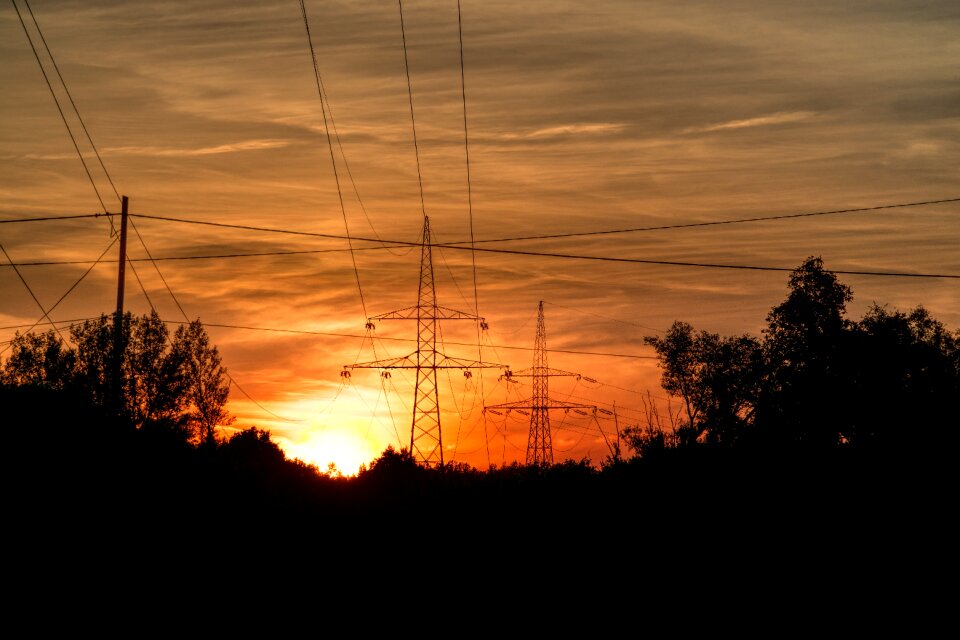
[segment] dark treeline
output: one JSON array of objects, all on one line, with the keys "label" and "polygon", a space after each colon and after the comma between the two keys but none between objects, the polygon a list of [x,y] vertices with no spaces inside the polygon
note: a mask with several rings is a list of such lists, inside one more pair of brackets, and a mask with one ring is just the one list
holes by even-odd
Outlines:
[{"label": "dark treeline", "polygon": [[718,336],[677,321],[663,337],[646,339],[660,354],[664,388],[677,399],[673,411],[651,409],[645,421],[625,429],[618,447],[601,461],[574,460],[539,469],[516,464],[481,470],[457,462],[442,469],[423,469],[405,452],[389,448],[352,478],[323,472],[299,460],[289,460],[265,430],[251,428],[223,438],[212,427],[227,422],[225,372],[198,322],[170,336],[156,317],[125,318],[122,375],[111,369],[112,322],[106,317],[73,328],[72,349],[54,334],[17,336],[10,356],[2,363],[0,393],[12,514],[16,521],[76,531],[77,526],[140,531],[172,530],[179,540],[204,527],[247,531],[292,530],[347,539],[356,531],[423,531],[424,526],[442,524],[451,534],[505,525],[518,530],[555,525],[560,530],[585,536],[598,527],[633,529],[642,521],[662,535],[689,537],[719,522],[733,523],[744,536],[752,526],[794,527],[813,522],[877,522],[894,511],[920,522],[939,506],[952,471],[947,461],[957,436],[955,410],[960,393],[960,339],[920,308],[905,312],[874,306],[857,322],[845,316],[852,292],[812,257],[790,275],[788,298],[771,310],[762,336]]},{"label": "dark treeline", "polygon": [[765,453],[825,453],[837,451],[888,449],[929,451],[956,441],[956,407],[960,392],[960,331],[952,333],[922,307],[903,312],[874,304],[858,322],[846,318],[846,304],[852,300],[852,290],[823,268],[822,260],[810,257],[790,275],[788,298],[771,310],[762,336],[719,336],[676,321],[664,337],[648,337],[645,342],[656,349],[663,371],[662,386],[678,400],[679,410],[668,415],[655,414],[645,424],[630,430],[627,438],[641,456],[657,456],[666,450],[693,448],[755,450]]}]

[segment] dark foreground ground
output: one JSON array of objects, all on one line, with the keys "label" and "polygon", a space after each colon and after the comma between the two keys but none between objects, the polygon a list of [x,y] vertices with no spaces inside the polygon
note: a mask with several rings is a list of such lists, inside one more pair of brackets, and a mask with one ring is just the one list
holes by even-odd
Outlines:
[{"label": "dark foreground ground", "polygon": [[519,576],[577,576],[577,580],[659,578],[677,586],[689,576],[711,575],[711,580],[793,581],[816,580],[819,589],[841,589],[844,579],[889,584],[893,576],[920,576],[947,564],[946,550],[953,548],[956,493],[951,451],[835,451],[825,454],[695,451],[595,468],[585,463],[564,463],[545,470],[516,466],[484,471],[472,469],[424,470],[388,450],[357,478],[330,478],[301,463],[287,460],[265,435],[227,446],[193,447],[163,430],[134,430],[61,397],[43,394],[5,398],[4,515],[9,567],[24,569],[27,582],[56,576],[123,575],[128,579],[176,573],[182,581],[199,575],[248,577],[292,569],[313,580],[322,574],[378,576],[394,583],[407,573],[432,582],[442,592],[447,581],[495,579],[517,589]]}]

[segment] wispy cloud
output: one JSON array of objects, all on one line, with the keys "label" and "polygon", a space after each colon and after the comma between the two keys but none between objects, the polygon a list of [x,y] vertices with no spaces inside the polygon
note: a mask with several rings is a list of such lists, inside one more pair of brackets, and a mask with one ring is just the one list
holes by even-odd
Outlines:
[{"label": "wispy cloud", "polygon": [[617,132],[624,129],[625,125],[621,123],[579,123],[553,126],[520,133],[504,133],[497,137],[504,140],[539,139],[546,139],[573,136],[580,136],[599,135]]},{"label": "wispy cloud", "polygon": [[190,149],[186,148],[167,148],[146,146],[142,147],[118,147],[107,149],[108,153],[138,155],[167,156],[177,157],[221,154],[279,148],[288,146],[290,141],[282,140],[249,140],[242,142]]},{"label": "wispy cloud", "polygon": [[734,120],[702,127],[696,127],[685,129],[683,133],[701,133],[725,130],[748,128],[781,124],[796,122],[810,119],[817,115],[813,112],[807,111],[797,111],[795,112],[782,112],[753,118]]},{"label": "wispy cloud", "polygon": [[[280,148],[289,146],[290,142],[285,140],[249,140],[241,142],[206,147],[192,148],[175,148],[151,146],[135,146],[109,147],[102,150],[103,155],[129,155],[155,157],[183,157],[200,156]],[[59,160],[76,158],[75,154],[50,154],[46,155],[28,154],[25,158],[39,160]],[[93,157],[93,153],[85,153],[84,157]]]}]

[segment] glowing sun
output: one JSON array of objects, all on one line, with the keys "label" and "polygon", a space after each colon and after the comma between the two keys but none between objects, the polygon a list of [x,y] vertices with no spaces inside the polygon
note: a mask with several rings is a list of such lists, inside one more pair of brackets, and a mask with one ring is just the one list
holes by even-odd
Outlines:
[{"label": "glowing sun", "polygon": [[349,431],[319,430],[313,431],[303,442],[288,442],[283,445],[289,457],[298,458],[310,464],[314,464],[323,472],[327,471],[331,463],[335,465],[337,470],[344,475],[355,475],[362,464],[368,463],[381,452],[376,445]]}]

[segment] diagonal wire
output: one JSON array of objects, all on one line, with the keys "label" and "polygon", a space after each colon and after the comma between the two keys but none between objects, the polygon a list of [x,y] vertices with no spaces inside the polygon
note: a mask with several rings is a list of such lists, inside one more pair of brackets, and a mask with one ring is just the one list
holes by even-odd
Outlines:
[{"label": "diagonal wire", "polygon": [[[49,315],[49,313],[40,302],[32,289],[18,268],[14,266],[14,270],[34,301],[40,309],[43,315],[51,324],[62,340],[66,341],[59,329],[53,322]],[[13,265],[13,261],[1,243],[0,244],[0,249],[8,261]]]},{"label": "diagonal wire", "polygon": [[[117,241],[117,237],[114,237],[99,257],[80,277],[44,314],[44,317],[47,317],[52,326],[56,327],[56,323],[49,319],[48,313],[52,313],[67,296],[81,283],[113,246]],[[26,330],[25,334],[31,331],[43,321],[42,317]],[[6,347],[0,354],[6,351]]]},{"label": "diagonal wire", "polygon": [[127,261],[134,275],[143,294],[146,299],[151,310],[156,311],[156,309],[135,267],[132,262]]},{"label": "diagonal wire", "polygon": [[[468,129],[467,106],[465,84],[465,71],[463,41],[461,2],[457,0],[458,33],[459,41],[461,88],[461,92],[463,112],[464,140],[468,203],[468,210],[471,248],[475,247],[472,201],[472,184]],[[474,313],[479,317],[479,309],[476,262],[476,252],[471,251],[474,297]],[[480,321],[477,320],[477,338],[478,360],[483,362],[481,330]],[[482,368],[479,372],[480,384],[480,397],[484,397],[484,382],[483,371]],[[490,464],[490,455],[489,446],[486,448],[488,468]],[[484,428],[486,437],[486,422],[484,418]],[[488,446],[489,440],[485,437]]]},{"label": "diagonal wire", "polygon": [[164,285],[164,286],[185,319],[189,322],[191,320],[186,313],[164,277],[152,255],[147,247],[143,238],[133,220],[131,218],[130,223],[136,234],[140,243],[147,255],[154,268]]},{"label": "diagonal wire", "polygon": [[35,46],[15,0],[11,0],[32,50],[43,75],[49,90],[75,149],[104,212],[107,212],[107,209],[76,140],[65,115]]},{"label": "diagonal wire", "polygon": [[[169,294],[180,311],[186,321],[190,322],[189,316],[187,315],[177,297],[170,287],[152,256],[133,220],[129,220],[143,248],[154,267]],[[233,385],[256,406],[268,414],[280,420],[288,422],[303,422],[303,419],[294,419],[281,416],[269,410],[252,397],[246,390],[242,388],[230,374],[226,371],[226,376]]]},{"label": "diagonal wire", "polygon": [[320,100],[327,141],[342,215],[354,270],[364,316],[365,319],[369,317],[366,307],[353,248],[353,243],[350,234],[340,182],[334,153],[330,128],[328,121],[321,76],[310,31],[308,18],[304,0],[299,1],[307,36],[316,83],[318,93]]},{"label": "diagonal wire", "polygon": [[53,55],[46,41],[42,31],[31,8],[28,0],[23,0],[28,10],[46,51],[53,65],[61,84],[80,123],[86,137],[108,181],[116,196],[118,201],[123,201],[106,167],[78,109]]},{"label": "diagonal wire", "polygon": [[413,140],[414,144],[418,179],[419,191],[422,215],[426,217],[423,184],[418,143],[416,133],[413,99],[412,96],[412,87],[409,68],[408,56],[403,15],[402,0],[398,0],[401,31],[403,47],[405,71],[407,83]]},{"label": "diagonal wire", "polygon": [[[325,88],[321,77],[318,74],[318,79],[321,91],[321,99],[325,101],[326,105],[326,109],[330,119],[330,124],[348,177],[360,208],[371,230],[376,238],[380,239],[380,236],[375,227],[372,221],[361,197],[344,149],[341,137],[337,129],[332,108],[329,99],[329,95]],[[381,240],[382,244],[381,248],[385,249],[392,255],[400,257],[409,254],[415,247],[409,247],[405,250],[401,250],[396,247],[388,245]]]},{"label": "diagonal wire", "polygon": [[381,386],[383,390],[385,401],[387,405],[388,413],[391,419],[391,423],[398,442],[398,446],[402,447],[400,435],[396,425],[396,421],[391,407],[389,401],[389,397],[386,385],[386,381],[381,374],[380,378]]}]

